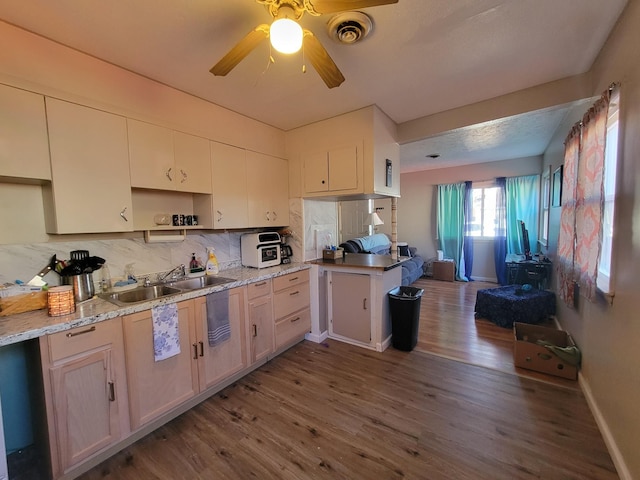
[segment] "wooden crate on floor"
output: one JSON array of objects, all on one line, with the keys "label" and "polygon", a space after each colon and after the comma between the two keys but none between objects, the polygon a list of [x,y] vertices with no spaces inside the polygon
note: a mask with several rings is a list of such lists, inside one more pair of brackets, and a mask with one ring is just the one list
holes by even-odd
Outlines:
[{"label": "wooden crate on floor", "polygon": [[454,282],[455,278],[455,263],[452,261],[433,261],[433,279],[438,280]]}]

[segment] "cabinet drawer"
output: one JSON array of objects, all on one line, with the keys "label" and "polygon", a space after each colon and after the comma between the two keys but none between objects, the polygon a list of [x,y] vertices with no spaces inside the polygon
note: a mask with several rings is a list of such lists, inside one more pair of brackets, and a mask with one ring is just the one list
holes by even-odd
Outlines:
[{"label": "cabinet drawer", "polygon": [[308,270],[304,270],[273,278],[273,291],[276,292],[309,281],[309,274]]},{"label": "cabinet drawer", "polygon": [[253,283],[247,285],[247,296],[249,300],[262,296],[267,295],[271,293],[271,281],[270,279],[264,280]]},{"label": "cabinet drawer", "polygon": [[311,324],[310,313],[310,309],[308,308],[287,317],[277,322],[275,326],[275,332],[276,348],[278,348],[297,338],[302,336],[310,331]]},{"label": "cabinet drawer", "polygon": [[120,318],[110,320],[88,325],[57,333],[48,336],[49,352],[51,362],[55,362],[61,359],[89,351],[112,343],[121,333],[122,328]]},{"label": "cabinet drawer", "polygon": [[276,320],[284,317],[304,308],[308,308],[310,303],[310,298],[309,283],[303,283],[274,294],[274,316]]}]

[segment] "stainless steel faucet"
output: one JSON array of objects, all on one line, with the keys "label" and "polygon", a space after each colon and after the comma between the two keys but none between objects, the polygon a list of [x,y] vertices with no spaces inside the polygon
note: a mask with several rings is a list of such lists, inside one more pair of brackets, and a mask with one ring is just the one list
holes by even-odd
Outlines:
[{"label": "stainless steel faucet", "polygon": [[157,278],[158,282],[165,282],[169,277],[171,281],[186,277],[186,266],[183,264],[180,265],[175,267],[169,271],[163,274],[158,274]]}]

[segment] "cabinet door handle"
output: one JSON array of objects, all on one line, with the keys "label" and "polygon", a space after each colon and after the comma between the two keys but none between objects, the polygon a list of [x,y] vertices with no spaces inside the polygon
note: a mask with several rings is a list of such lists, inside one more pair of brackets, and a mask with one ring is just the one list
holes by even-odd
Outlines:
[{"label": "cabinet door handle", "polygon": [[120,216],[126,221],[128,221],[127,216],[126,218],[125,213],[127,209],[126,205],[122,210],[121,209]]},{"label": "cabinet door handle", "polygon": [[169,168],[166,172],[166,176],[168,179],[168,180],[172,182],[173,180],[171,176],[171,174],[172,168]]},{"label": "cabinet door handle", "polygon": [[253,337],[257,337],[257,326],[256,324],[252,324],[253,333]]},{"label": "cabinet door handle", "polygon": [[95,326],[91,326],[90,328],[80,331],[76,332],[70,332],[66,334],[67,338],[70,338],[88,333],[94,332],[96,329],[96,327]]},{"label": "cabinet door handle", "polygon": [[114,382],[108,382],[109,394],[108,398],[110,400],[108,401],[114,402],[115,400],[115,389]]},{"label": "cabinet door handle", "polygon": [[202,357],[204,356],[204,345],[203,341],[200,341],[199,344],[200,349],[200,353],[199,356]]},{"label": "cabinet door handle", "polygon": [[268,211],[265,212],[265,217],[267,221],[271,221],[270,216],[270,212]]},{"label": "cabinet door handle", "polygon": [[301,292],[297,291],[294,291],[296,292],[291,292],[290,295],[291,296],[297,295]]},{"label": "cabinet door handle", "polygon": [[290,320],[291,323],[293,323],[298,321],[302,318],[298,316],[298,317],[295,318]]},{"label": "cabinet door handle", "polygon": [[216,211],[218,215],[218,217],[217,222],[218,222],[222,221],[223,215],[221,211],[217,210]]},{"label": "cabinet door handle", "polygon": [[256,283],[255,286],[257,287],[261,286],[266,285],[266,281],[264,281],[262,282]]},{"label": "cabinet door handle", "polygon": [[363,301],[363,309],[366,310],[367,310],[367,298],[364,298]]},{"label": "cabinet door handle", "polygon": [[197,344],[195,343],[192,344],[193,348],[193,359],[197,359],[198,355],[197,348]]},{"label": "cabinet door handle", "polygon": [[180,172],[182,176],[181,184],[182,183],[183,183],[187,180],[187,176],[186,172],[184,172],[181,168]]},{"label": "cabinet door handle", "polygon": [[289,279],[290,282],[298,280],[298,279],[297,275],[296,277],[293,277]]},{"label": "cabinet door handle", "polygon": [[270,213],[274,214],[273,215],[273,221],[276,221],[278,217],[277,214],[278,213],[274,211]]}]

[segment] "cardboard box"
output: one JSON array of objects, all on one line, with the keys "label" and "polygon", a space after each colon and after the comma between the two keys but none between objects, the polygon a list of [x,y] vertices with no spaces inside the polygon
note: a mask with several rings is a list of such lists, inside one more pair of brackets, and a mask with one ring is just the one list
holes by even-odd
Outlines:
[{"label": "cardboard box", "polygon": [[323,259],[327,260],[331,260],[340,259],[343,257],[344,249],[339,247],[335,250],[330,250],[324,249],[323,252]]},{"label": "cardboard box", "polygon": [[514,326],[514,362],[515,366],[569,379],[576,380],[578,367],[566,362],[542,345],[536,344],[539,339],[560,347],[576,346],[568,332],[547,327],[516,322]]},{"label": "cardboard box", "polygon": [[433,271],[432,278],[436,280],[447,281],[453,282],[455,279],[455,263],[452,261],[433,261]]}]

